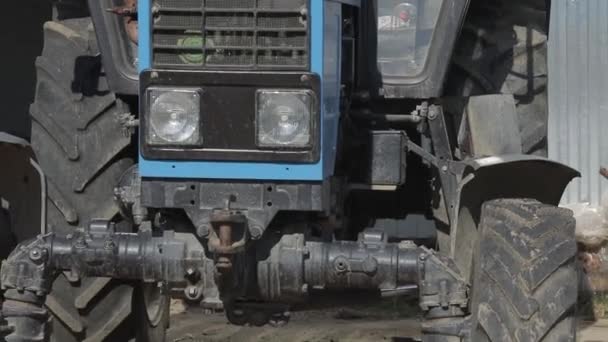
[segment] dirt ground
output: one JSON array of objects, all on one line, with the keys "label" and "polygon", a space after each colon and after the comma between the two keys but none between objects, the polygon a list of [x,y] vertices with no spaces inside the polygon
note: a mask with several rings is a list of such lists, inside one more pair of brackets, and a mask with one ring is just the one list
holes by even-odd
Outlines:
[{"label": "dirt ground", "polygon": [[174,316],[167,341],[172,342],[214,342],[219,341],[252,342],[256,341],[273,342],[283,341],[296,342],[327,342],[350,341],[387,341],[404,342],[415,341],[419,333],[419,322],[415,319],[404,320],[388,319],[373,319],[355,318],[341,319],[336,311],[327,312],[319,311],[300,313],[294,313],[289,324],[280,328],[268,327],[240,327],[229,324],[221,314],[206,315],[200,310],[192,310],[187,313]]},{"label": "dirt ground", "polygon": [[[342,310],[298,312],[292,315],[291,322],[286,326],[278,328],[268,327],[240,327],[229,324],[222,314],[205,314],[201,309],[191,309],[189,312],[173,316],[170,329],[168,333],[168,342],[216,342],[220,341],[239,342],[280,342],[373,342],[377,341],[406,342],[419,341],[419,318],[405,318],[397,319],[371,315],[367,317],[363,315],[359,316],[351,312],[346,316]],[[581,323],[578,342],[608,342],[608,320],[603,320],[595,323]]]}]

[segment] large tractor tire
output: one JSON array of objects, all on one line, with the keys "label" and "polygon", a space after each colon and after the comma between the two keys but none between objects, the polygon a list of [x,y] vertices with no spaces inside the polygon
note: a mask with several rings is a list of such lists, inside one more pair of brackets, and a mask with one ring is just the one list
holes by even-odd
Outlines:
[{"label": "large tractor tire", "polygon": [[547,35],[548,29],[546,0],[472,0],[462,32],[453,55],[453,66],[449,74],[446,90],[448,96],[469,96],[493,94],[513,94],[517,102],[524,154],[547,155],[547,133],[548,111],[547,80]]},{"label": "large tractor tire", "polygon": [[533,200],[509,200],[487,201],[482,210],[478,242],[474,254],[472,293],[472,319],[471,340],[477,342],[515,341],[538,342],[563,342],[576,340],[576,308],[578,289],[577,245],[575,239],[575,221],[570,210],[545,205]]},{"label": "large tractor tire", "polygon": [[459,233],[456,237],[456,252],[454,257],[460,271],[470,285],[469,325],[461,336],[438,336],[434,331],[427,331],[424,341],[461,342],[557,342],[576,341],[576,311],[579,271],[576,259],[575,222],[571,211],[528,199],[500,199],[486,202],[481,209],[463,207],[459,219]]},{"label": "large tractor tire", "polygon": [[[100,56],[96,50],[94,31],[89,17],[46,23],[44,27],[45,43],[42,55],[36,62],[38,79],[35,101],[30,110],[32,121],[32,145],[48,180],[48,230],[67,234],[75,228],[86,226],[91,219],[114,219],[118,217],[119,210],[113,199],[114,188],[122,174],[133,165],[135,153],[132,149],[132,136],[122,123],[125,113],[130,113],[129,108],[112,93],[103,74]],[[129,341],[137,336],[134,326],[148,328],[141,320],[142,309],[138,307],[145,304],[137,293],[135,284],[102,278],[79,279],[66,273],[60,274],[53,285],[53,291],[48,297],[46,304],[53,317],[52,322],[51,340],[59,342],[82,341]],[[140,336],[162,336],[156,339],[138,338],[137,341],[162,341],[167,323],[166,317],[155,312],[156,317],[163,317],[148,325],[150,330],[162,330],[163,333],[149,332],[136,332]],[[155,306],[165,311],[168,303],[156,301]]]}]

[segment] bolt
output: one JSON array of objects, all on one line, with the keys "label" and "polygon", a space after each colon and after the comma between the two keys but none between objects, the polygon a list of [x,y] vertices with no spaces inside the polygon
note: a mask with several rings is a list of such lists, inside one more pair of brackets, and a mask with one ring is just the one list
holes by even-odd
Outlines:
[{"label": "bolt", "polygon": [[29,256],[32,261],[40,261],[42,258],[42,252],[37,248],[35,248],[30,251]]},{"label": "bolt", "polygon": [[444,165],[441,169],[443,173],[447,173],[449,169],[447,165]]},{"label": "bolt", "polygon": [[107,250],[113,250],[115,247],[115,243],[111,240],[107,240],[105,243],[104,248]]},{"label": "bolt", "polygon": [[423,253],[424,254],[420,254],[419,259],[421,261],[425,261],[427,259],[427,255]]},{"label": "bolt", "polygon": [[335,259],[334,264],[336,271],[340,273],[345,272],[348,270],[348,260],[347,260],[343,257],[339,257]]},{"label": "bolt", "polygon": [[259,240],[263,235],[264,231],[262,227],[260,226],[255,225],[251,227],[250,226],[249,232],[250,230],[251,238],[254,240]]},{"label": "bolt", "polygon": [[206,224],[200,225],[197,230],[197,235],[201,238],[208,238],[210,234],[211,228],[209,225]]},{"label": "bolt", "polygon": [[438,116],[439,115],[437,110],[435,109],[430,109],[428,113],[428,119],[431,120],[435,120]]},{"label": "bolt", "polygon": [[196,299],[198,295],[198,288],[193,286],[191,286],[187,288],[186,294],[189,299]]},{"label": "bolt", "polygon": [[309,285],[307,284],[303,284],[301,288],[301,292],[304,294],[307,294],[309,291]]},{"label": "bolt", "polygon": [[193,268],[189,268],[186,270],[186,274],[189,276],[191,276],[195,274],[195,270]]}]

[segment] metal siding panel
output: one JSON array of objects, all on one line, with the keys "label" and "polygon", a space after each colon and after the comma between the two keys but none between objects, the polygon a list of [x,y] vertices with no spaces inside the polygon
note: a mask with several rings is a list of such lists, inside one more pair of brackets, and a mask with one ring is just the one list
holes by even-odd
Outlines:
[{"label": "metal siding panel", "polygon": [[[139,169],[141,177],[158,178],[211,179],[260,180],[299,181],[322,181],[325,177],[323,166],[323,150],[321,160],[315,164],[252,163],[229,162],[175,161],[161,161],[147,160],[140,156],[139,161]],[[323,83],[324,71],[323,56],[324,32],[323,28],[324,18],[324,0],[311,0],[311,71],[320,75]],[[151,67],[151,12],[140,10],[139,15],[140,30],[139,55],[139,66],[140,72]],[[139,0],[138,9],[150,9],[150,0]],[[323,133],[323,123],[321,128]]]},{"label": "metal siding panel", "polygon": [[608,135],[603,133],[608,131],[608,97],[603,93],[607,90],[608,67],[608,0],[562,0],[553,2],[549,51],[549,154],[551,158],[564,163],[581,171],[582,178],[574,181],[568,188],[562,200],[562,204],[587,203],[596,208],[601,204],[602,196],[606,192],[608,184],[599,174],[600,167],[608,165]]}]

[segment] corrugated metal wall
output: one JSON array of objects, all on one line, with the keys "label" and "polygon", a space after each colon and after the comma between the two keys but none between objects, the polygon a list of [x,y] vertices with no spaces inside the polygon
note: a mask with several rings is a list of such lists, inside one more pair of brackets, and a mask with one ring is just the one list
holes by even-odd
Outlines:
[{"label": "corrugated metal wall", "polygon": [[608,181],[599,175],[600,166],[608,166],[608,0],[553,0],[549,49],[549,150],[550,158],[560,161],[581,171],[583,177],[570,185],[562,202],[568,204],[585,202],[594,207],[599,207],[603,193],[608,193]]}]

